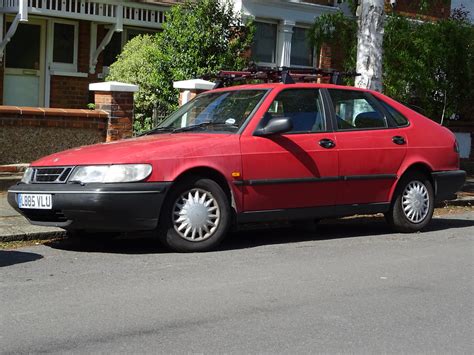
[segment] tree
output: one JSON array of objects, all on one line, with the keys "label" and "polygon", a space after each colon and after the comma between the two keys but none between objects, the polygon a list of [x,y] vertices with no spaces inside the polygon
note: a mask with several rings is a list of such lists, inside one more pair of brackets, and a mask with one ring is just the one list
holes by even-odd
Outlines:
[{"label": "tree", "polygon": [[242,55],[251,44],[254,28],[250,23],[245,26],[240,15],[234,12],[232,3],[228,1],[210,0],[202,0],[173,6],[167,14],[167,20],[163,27],[163,32],[154,36],[138,36],[126,44],[118,59],[111,67],[107,80],[117,80],[140,85],[140,91],[135,95],[136,105],[135,130],[139,131],[150,128],[153,111],[163,116],[175,109],[178,104],[178,91],[172,87],[173,81],[195,78],[224,69],[241,69],[247,65],[247,59]]},{"label": "tree", "polygon": [[350,71],[354,71],[355,66],[357,45],[356,41],[357,33],[357,24],[354,18],[345,16],[342,12],[335,12],[321,15],[317,18],[309,31],[309,40],[312,47],[315,47],[317,52],[319,52],[323,44],[328,44],[335,48],[338,48],[342,53],[343,62],[341,63],[344,70]]},{"label": "tree", "polygon": [[382,92],[382,60],[383,48],[384,22],[385,17],[384,6],[384,0],[362,0],[360,4],[360,9],[358,29],[357,50],[357,56],[356,71],[362,75],[355,78],[355,86],[374,90]]},{"label": "tree", "polygon": [[[454,11],[452,17],[433,22],[415,20],[393,14],[387,16],[384,28],[383,53],[383,92],[389,96],[419,110],[425,115],[441,123],[448,117],[458,117],[462,120],[473,119],[471,106],[474,101],[474,44],[474,25],[468,21],[468,11]],[[314,37],[313,42],[316,46],[322,42],[345,49],[344,61],[343,65],[345,70],[353,70],[356,59],[357,23],[354,18],[344,16],[340,13],[320,16],[315,21],[312,32]]]},{"label": "tree", "polygon": [[422,109],[422,113],[442,123],[446,117],[458,116],[462,119],[472,119],[472,103],[474,99],[474,88],[472,84],[474,80],[474,26],[467,20],[467,16],[461,17],[455,17],[434,22],[416,22],[403,17],[395,16],[390,16],[386,24],[384,64],[384,90],[386,94],[399,100],[416,106]]}]

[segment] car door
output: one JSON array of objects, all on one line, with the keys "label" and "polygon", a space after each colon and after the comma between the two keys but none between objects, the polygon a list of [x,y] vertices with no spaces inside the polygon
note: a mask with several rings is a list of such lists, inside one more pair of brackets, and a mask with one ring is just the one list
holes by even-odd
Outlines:
[{"label": "car door", "polygon": [[338,154],[340,185],[337,201],[337,205],[376,203],[388,202],[390,190],[396,181],[398,170],[406,154],[407,140],[404,130],[397,127],[374,97],[365,91],[353,90],[349,89],[327,89],[332,102],[332,116],[334,121],[336,148]]},{"label": "car door", "polygon": [[262,107],[262,115],[254,117],[260,122],[258,127],[263,125],[271,119],[281,117],[289,117],[293,124],[293,129],[289,132],[267,136],[255,136],[253,128],[241,137],[242,170],[243,174],[243,205],[245,211],[254,211],[299,208],[332,205],[336,202],[335,198],[338,164],[337,154],[333,145],[335,137],[332,128],[326,119],[328,114],[323,104],[323,99],[320,91],[315,88],[290,88],[281,91],[267,98],[266,108]]}]

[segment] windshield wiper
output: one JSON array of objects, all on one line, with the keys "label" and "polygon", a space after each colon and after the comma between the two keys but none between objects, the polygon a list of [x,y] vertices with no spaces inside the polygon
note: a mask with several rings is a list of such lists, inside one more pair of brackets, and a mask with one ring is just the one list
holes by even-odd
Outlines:
[{"label": "windshield wiper", "polygon": [[181,132],[194,130],[194,129],[212,125],[216,124],[215,123],[211,121],[206,121],[201,123],[183,127],[177,128],[176,128],[171,132],[176,133]]},{"label": "windshield wiper", "polygon": [[175,129],[171,132],[176,133],[195,130],[196,129],[210,126],[231,128],[235,129],[239,127],[235,125],[222,122],[217,122],[207,121],[201,123]]},{"label": "windshield wiper", "polygon": [[139,136],[143,136],[151,134],[155,134],[165,132],[170,132],[174,131],[174,128],[172,127],[166,126],[168,127],[157,127],[143,133],[136,135]]}]

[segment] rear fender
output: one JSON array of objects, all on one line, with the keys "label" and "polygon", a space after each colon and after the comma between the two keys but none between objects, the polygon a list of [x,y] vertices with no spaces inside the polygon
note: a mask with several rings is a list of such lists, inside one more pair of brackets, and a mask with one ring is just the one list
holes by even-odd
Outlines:
[{"label": "rear fender", "polygon": [[415,156],[410,159],[405,160],[400,167],[397,173],[397,178],[394,183],[390,191],[389,197],[389,201],[393,200],[395,192],[399,182],[403,177],[405,175],[409,172],[415,171],[419,171],[427,175],[427,177],[433,184],[431,173],[433,169],[432,165],[422,158],[418,156]]}]

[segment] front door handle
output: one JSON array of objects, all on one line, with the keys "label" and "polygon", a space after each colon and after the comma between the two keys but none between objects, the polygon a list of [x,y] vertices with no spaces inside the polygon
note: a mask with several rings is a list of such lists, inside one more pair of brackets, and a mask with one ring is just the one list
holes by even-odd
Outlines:
[{"label": "front door handle", "polygon": [[336,146],[335,142],[330,139],[322,139],[319,141],[319,145],[324,148],[329,149],[330,149]]},{"label": "front door handle", "polygon": [[406,141],[404,137],[400,136],[396,136],[392,137],[393,144],[394,143],[398,145],[402,145],[406,144]]}]

